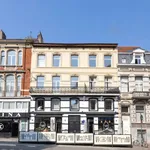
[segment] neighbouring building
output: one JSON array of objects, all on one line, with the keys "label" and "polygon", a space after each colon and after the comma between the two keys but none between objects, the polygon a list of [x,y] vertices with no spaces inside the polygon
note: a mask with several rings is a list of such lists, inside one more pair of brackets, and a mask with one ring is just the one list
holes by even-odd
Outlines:
[{"label": "neighbouring building", "polygon": [[[29,96],[30,80],[31,61],[32,49],[32,45],[30,45],[34,42],[38,42],[38,39],[29,39],[31,38],[23,39],[7,39],[5,34],[1,29],[0,32],[0,136],[4,136],[6,137],[11,136],[16,137],[14,136],[18,136],[18,131],[28,131],[29,110],[30,94]],[[39,35],[41,38],[40,34]]]},{"label": "neighbouring building", "polygon": [[84,44],[79,43],[75,44],[71,44],[47,43],[34,43],[32,50],[31,75],[31,81],[30,96],[31,94],[30,114],[31,116],[29,124],[29,131],[53,131],[65,133],[81,133],[85,132],[89,133],[108,134],[118,134],[119,125],[118,110],[118,103],[120,99],[120,94],[119,89],[117,67],[118,59],[118,55],[117,44],[113,43],[109,43],[103,44],[100,43],[96,44]]},{"label": "neighbouring building", "polygon": [[118,62],[118,74],[120,82],[121,100],[119,103],[119,118],[121,118],[120,129],[121,129],[120,133],[123,134],[132,134],[133,141],[137,140],[141,141],[141,136],[146,142],[150,143],[150,52],[142,49],[143,48],[137,47],[119,47],[118,49],[119,53]]}]

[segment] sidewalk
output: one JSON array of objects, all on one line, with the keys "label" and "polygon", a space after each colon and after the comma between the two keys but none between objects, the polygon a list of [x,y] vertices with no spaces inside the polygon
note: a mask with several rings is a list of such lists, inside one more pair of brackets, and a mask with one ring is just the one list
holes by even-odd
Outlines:
[{"label": "sidewalk", "polygon": [[9,138],[4,138],[0,137],[0,142],[18,142],[18,138],[11,138],[13,137]]}]

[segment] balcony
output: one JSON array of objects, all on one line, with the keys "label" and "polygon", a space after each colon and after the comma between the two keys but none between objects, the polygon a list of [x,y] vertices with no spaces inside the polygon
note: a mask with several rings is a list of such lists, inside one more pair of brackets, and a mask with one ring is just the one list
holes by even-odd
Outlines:
[{"label": "balcony", "polygon": [[109,88],[101,87],[95,87],[91,89],[92,88],[86,87],[79,87],[75,88],[67,87],[61,87],[57,88],[51,87],[31,87],[30,90],[31,95],[36,94],[119,94],[120,92],[118,87],[107,87]]},{"label": "balcony", "polygon": [[148,91],[133,91],[132,95],[133,93],[132,97],[136,99],[149,99],[150,97],[150,92]]}]

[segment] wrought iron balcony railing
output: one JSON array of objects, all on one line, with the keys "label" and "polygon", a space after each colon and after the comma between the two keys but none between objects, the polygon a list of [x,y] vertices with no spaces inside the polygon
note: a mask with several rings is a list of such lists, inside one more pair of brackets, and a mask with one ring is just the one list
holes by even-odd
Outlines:
[{"label": "wrought iron balcony railing", "polygon": [[149,99],[150,97],[150,92],[148,91],[133,91],[132,95],[133,93],[132,97],[134,98],[138,98],[136,99],[141,98],[145,98]]},{"label": "wrought iron balcony railing", "polygon": [[74,88],[68,87],[58,87],[60,88],[56,87],[58,88],[50,87],[32,87],[30,88],[30,92],[31,94],[46,93],[48,94],[53,93],[58,93],[62,94],[65,93],[65,94],[69,93],[67,94],[72,93],[90,93],[88,94],[93,93],[97,94],[106,93],[112,93],[116,94],[120,93],[119,88],[120,87],[106,87],[108,88],[102,87],[95,87],[91,89],[92,88],[86,87],[78,87]]}]

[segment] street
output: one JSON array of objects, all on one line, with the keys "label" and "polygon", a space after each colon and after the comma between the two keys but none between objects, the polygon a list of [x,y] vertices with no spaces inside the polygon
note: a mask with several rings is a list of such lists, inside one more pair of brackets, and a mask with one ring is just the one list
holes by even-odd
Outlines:
[{"label": "street", "polygon": [[148,148],[136,147],[132,148],[128,148],[112,147],[101,147],[85,146],[78,146],[64,145],[60,145],[44,144],[39,144],[25,143],[9,142],[0,142],[0,150],[71,150],[69,149],[76,150],[80,149],[85,150],[95,150],[93,149],[98,150],[96,149],[105,150],[148,150]]}]

